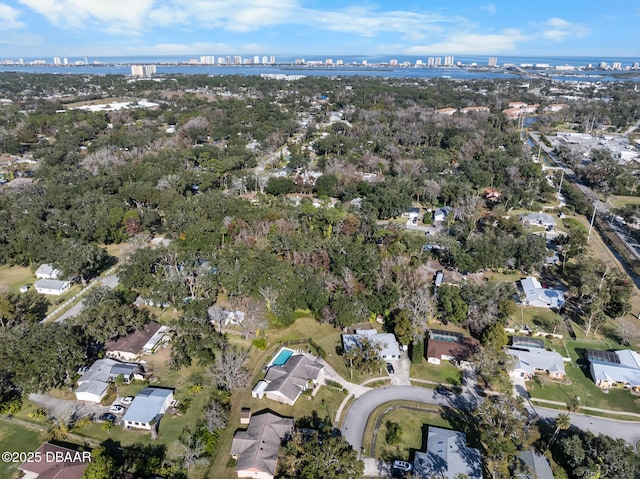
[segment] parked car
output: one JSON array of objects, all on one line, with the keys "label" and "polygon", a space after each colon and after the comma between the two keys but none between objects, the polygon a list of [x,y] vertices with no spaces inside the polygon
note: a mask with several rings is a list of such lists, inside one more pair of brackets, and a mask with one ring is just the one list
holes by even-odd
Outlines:
[{"label": "parked car", "polygon": [[119,414],[124,413],[125,410],[124,406],[120,405],[112,405],[109,410],[110,413]]},{"label": "parked car", "polygon": [[386,369],[389,375],[390,374],[394,374],[395,372],[395,370],[392,364],[390,363],[386,363]]},{"label": "parked car", "polygon": [[108,422],[115,423],[116,419],[117,419],[115,415],[110,413],[105,413],[99,416],[99,420],[102,421]]},{"label": "parked car", "polygon": [[410,472],[412,469],[412,464],[408,462],[399,460],[395,460],[393,463],[393,468],[401,471]]},{"label": "parked car", "polygon": [[128,396],[120,398],[120,403],[124,405],[128,405],[131,404],[134,398],[133,396]]}]

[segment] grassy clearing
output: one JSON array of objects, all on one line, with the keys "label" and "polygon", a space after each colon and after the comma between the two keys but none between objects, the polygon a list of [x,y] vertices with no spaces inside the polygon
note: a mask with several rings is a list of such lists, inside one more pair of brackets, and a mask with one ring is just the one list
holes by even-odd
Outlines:
[{"label": "grassy clearing", "polygon": [[620,208],[626,205],[640,205],[640,196],[611,196],[608,201],[615,207]]},{"label": "grassy clearing", "polygon": [[[442,409],[436,406],[408,401],[394,401],[382,405],[375,409],[368,420],[363,439],[364,455],[371,455],[371,444],[376,424],[380,418],[380,426],[373,451],[373,456],[378,459],[389,460],[399,459],[409,461],[412,450],[421,450],[423,446],[424,425],[427,424],[442,427],[451,427],[450,423],[443,418]],[[401,429],[400,443],[396,445],[390,445],[385,442],[386,426],[386,421],[398,423]]]},{"label": "grassy clearing", "polygon": [[113,97],[106,98],[68,103],[64,105],[67,109],[79,108],[79,107],[91,105],[98,105],[131,101],[123,98]]},{"label": "grassy clearing", "polygon": [[423,362],[419,364],[411,364],[411,378],[419,379],[457,386],[461,385],[461,371],[450,363],[444,362],[440,365],[436,365],[430,364],[423,360]]},{"label": "grassy clearing", "polygon": [[[8,421],[0,417],[0,451],[19,452],[24,452],[35,451],[44,441],[44,435],[37,431]],[[5,478],[9,478],[16,477],[17,468],[21,463],[10,463],[2,461],[0,464],[0,477]]]},{"label": "grassy clearing", "polygon": [[7,291],[13,293],[17,293],[22,285],[32,285],[35,281],[35,276],[29,267],[1,265],[0,268],[0,292]]}]

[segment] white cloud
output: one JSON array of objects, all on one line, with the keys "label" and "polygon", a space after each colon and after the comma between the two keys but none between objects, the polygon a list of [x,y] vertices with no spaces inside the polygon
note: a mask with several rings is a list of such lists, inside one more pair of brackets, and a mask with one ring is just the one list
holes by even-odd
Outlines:
[{"label": "white cloud", "polygon": [[481,6],[480,9],[486,11],[487,13],[494,14],[497,12],[496,8],[494,4],[486,4],[488,5]]},{"label": "white cloud", "polygon": [[426,45],[417,45],[405,49],[405,54],[421,55],[450,53],[451,54],[487,54],[487,52],[498,53],[513,51],[517,48],[517,43],[531,39],[518,30],[512,29],[508,29],[498,33],[485,34],[467,33],[453,34],[443,41]]},{"label": "white cloud", "polygon": [[26,25],[17,19],[19,18],[21,12],[14,8],[4,3],[0,3],[0,19],[2,19],[2,28],[6,30],[13,30],[22,28]]},{"label": "white cloud", "polygon": [[106,1],[94,0],[19,0],[19,2],[43,16],[51,23],[60,26],[78,29],[91,29],[97,27],[108,32],[120,33],[141,28],[144,18],[156,0],[110,0]]},{"label": "white cloud", "polygon": [[582,24],[572,23],[564,19],[556,17],[552,17],[542,24],[541,25],[542,31],[538,34],[543,38],[553,42],[558,43],[563,41],[568,38],[582,38],[586,36],[590,33],[590,29]]}]

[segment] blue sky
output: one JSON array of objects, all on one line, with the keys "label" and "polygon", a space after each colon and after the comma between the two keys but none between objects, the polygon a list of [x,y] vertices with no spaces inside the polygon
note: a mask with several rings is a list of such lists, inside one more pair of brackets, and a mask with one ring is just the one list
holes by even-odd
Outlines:
[{"label": "blue sky", "polygon": [[0,58],[64,56],[94,56],[238,54],[243,55],[410,55],[419,58],[431,55],[512,55],[640,57],[640,0],[540,0],[527,2],[516,0],[471,1],[463,0],[133,0],[0,0]]}]

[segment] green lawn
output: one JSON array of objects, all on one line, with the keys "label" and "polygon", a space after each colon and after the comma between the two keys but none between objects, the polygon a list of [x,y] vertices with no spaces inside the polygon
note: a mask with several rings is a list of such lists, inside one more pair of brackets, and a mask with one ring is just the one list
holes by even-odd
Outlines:
[{"label": "green lawn", "polygon": [[640,205],[640,196],[610,196],[609,200],[615,207],[620,208],[626,205]]},{"label": "green lawn", "polygon": [[[0,451],[19,452],[27,452],[36,450],[44,441],[44,435],[38,431],[12,423],[1,417],[0,418]],[[13,478],[20,463],[9,463],[2,461],[0,464],[0,478]]]},{"label": "green lawn", "polygon": [[622,389],[610,389],[608,393],[604,392],[594,384],[590,376],[588,362],[579,356],[579,352],[585,348],[606,350],[612,348],[611,344],[601,341],[581,339],[583,340],[569,340],[564,342],[572,360],[572,363],[565,363],[566,372],[571,384],[564,384],[543,380],[542,387],[532,382],[529,386],[529,392],[533,398],[537,398],[562,402],[567,402],[576,396],[580,396],[583,406],[591,407],[615,411],[640,413],[640,397],[632,395],[629,391]]},{"label": "green lawn", "polygon": [[450,363],[444,362],[440,365],[429,364],[425,359],[419,364],[411,364],[411,378],[432,381],[438,383],[457,385],[461,385],[461,371]]},{"label": "green lawn", "polygon": [[34,273],[32,272],[30,268],[18,266],[1,265],[0,268],[0,292],[2,292],[5,288],[8,292],[17,293],[20,287],[24,285],[30,285],[34,283],[35,279]]},{"label": "green lawn", "polygon": [[[363,439],[364,455],[371,455],[370,449],[376,422],[381,417],[380,427],[378,432],[373,456],[378,459],[389,460],[398,459],[408,461],[412,450],[421,450],[423,446],[424,425],[428,424],[441,427],[450,428],[451,424],[443,416],[443,409],[436,406],[408,401],[394,401],[382,405],[375,409],[368,420]],[[400,443],[396,445],[387,444],[385,438],[387,421],[399,423],[401,430]]]}]

